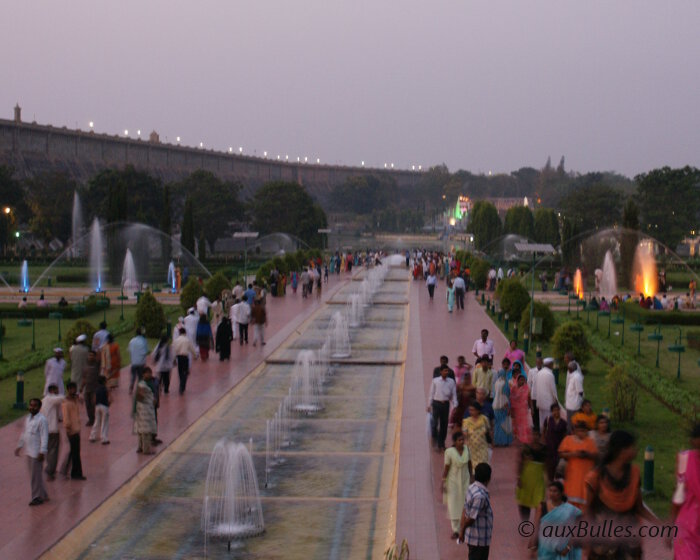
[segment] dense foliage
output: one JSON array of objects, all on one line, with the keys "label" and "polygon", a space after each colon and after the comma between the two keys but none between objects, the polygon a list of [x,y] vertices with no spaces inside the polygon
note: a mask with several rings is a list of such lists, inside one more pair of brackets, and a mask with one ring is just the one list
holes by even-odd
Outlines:
[{"label": "dense foliage", "polygon": [[579,364],[583,365],[587,362],[590,356],[590,349],[587,336],[581,322],[575,321],[570,321],[560,325],[555,331],[551,341],[555,357],[566,367],[564,357],[567,352],[572,352]]},{"label": "dense foliage", "polygon": [[542,332],[538,334],[530,334],[530,302],[522,312],[520,324],[520,332],[529,334],[532,341],[541,341],[546,342],[550,340],[553,335],[556,325],[556,321],[549,305],[539,301],[535,301],[533,316],[542,320]]},{"label": "dense foliage", "polygon": [[87,339],[86,343],[89,347],[92,343],[92,339],[97,329],[87,319],[78,319],[66,333],[65,336],[66,345],[69,346],[73,344],[76,338],[82,334],[86,334]]},{"label": "dense foliage", "polygon": [[185,311],[196,304],[197,299],[202,296],[204,292],[197,278],[191,277],[182,290],[180,296],[180,302],[181,306]]},{"label": "dense foliage", "polygon": [[222,290],[231,289],[231,282],[221,271],[216,273],[204,283],[204,292],[207,298],[212,302],[221,296]]},{"label": "dense foliage", "polygon": [[145,336],[149,338],[157,338],[166,330],[166,318],[163,306],[159,303],[155,297],[150,291],[146,291],[141,295],[136,309],[135,322],[137,327],[145,327]]},{"label": "dense foliage", "polygon": [[498,298],[500,307],[503,312],[509,314],[510,318],[513,322],[519,322],[523,311],[527,306],[530,300],[530,296],[528,291],[518,278],[510,278],[504,280],[499,283],[496,291],[496,297]]},{"label": "dense foliage", "polygon": [[606,380],[605,389],[608,396],[607,403],[609,401],[613,419],[620,422],[631,421],[635,419],[636,410],[638,398],[638,387],[636,383],[627,373],[621,365],[615,365],[606,376]]}]

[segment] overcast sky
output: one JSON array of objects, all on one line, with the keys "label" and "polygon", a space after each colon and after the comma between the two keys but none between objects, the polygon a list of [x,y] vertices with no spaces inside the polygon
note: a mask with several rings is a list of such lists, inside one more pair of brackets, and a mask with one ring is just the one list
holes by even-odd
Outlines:
[{"label": "overcast sky", "polygon": [[659,166],[700,165],[700,0],[400,0],[246,0],[50,1],[0,0],[3,30],[0,34],[0,116],[10,118],[16,101],[22,106],[24,120],[85,129],[92,120],[97,132],[146,135],[154,129],[171,142],[179,135],[183,143],[225,150],[242,146],[245,152],[352,165],[383,166],[385,162],[406,168],[446,163],[451,170],[509,172],[523,166],[542,167],[550,154],[555,165],[564,154],[567,170],[614,170],[629,176]]}]

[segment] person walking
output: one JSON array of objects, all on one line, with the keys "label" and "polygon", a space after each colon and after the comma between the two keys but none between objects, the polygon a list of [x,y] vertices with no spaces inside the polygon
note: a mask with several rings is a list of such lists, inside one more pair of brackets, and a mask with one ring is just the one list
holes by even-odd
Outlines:
[{"label": "person walking", "polygon": [[215,345],[215,349],[219,356],[220,361],[230,360],[231,348],[231,343],[234,338],[233,334],[234,334],[230,319],[226,316],[224,316],[218,326],[216,332]]},{"label": "person walking", "polygon": [[257,345],[258,341],[260,341],[261,346],[265,345],[264,333],[267,320],[267,315],[265,307],[260,299],[256,298],[253,303],[253,307],[251,311],[251,318],[253,325],[253,346]]},{"label": "person walking", "polygon": [[[74,344],[70,347],[69,352],[71,363],[71,371],[70,380],[77,384],[79,390],[83,385],[82,378],[83,380],[84,369],[87,363],[89,350],[86,344],[87,337],[84,333],[75,338]],[[88,417],[88,427],[95,418]]]},{"label": "person walking", "polygon": [[106,377],[108,388],[113,389],[118,388],[121,366],[121,356],[119,346],[111,333],[107,333],[107,341],[102,347],[100,355],[100,370],[102,375]]},{"label": "person walking", "polygon": [[559,403],[555,401],[550,408],[550,413],[545,420],[542,433],[547,450],[546,465],[547,476],[549,481],[555,480],[556,472],[559,461],[559,447],[561,443],[566,436],[568,427],[566,421],[561,418],[561,409]]},{"label": "person walking", "polygon": [[99,430],[101,443],[104,445],[110,444],[108,435],[109,419],[109,409],[111,402],[111,398],[108,390],[106,386],[106,380],[104,376],[99,376],[97,388],[95,392],[95,422],[92,428],[89,438],[89,442],[95,442]]},{"label": "person walking", "polygon": [[503,368],[497,372],[494,384],[494,399],[492,404],[494,412],[494,446],[509,446],[512,442],[513,438],[512,431],[512,424],[510,414],[510,388],[506,380],[506,372],[509,368],[509,363],[506,357],[503,361]]},{"label": "person walking", "polygon": [[546,449],[536,438],[531,444],[522,447],[518,463],[518,479],[516,491],[516,499],[522,521],[528,521],[530,516],[530,510],[537,508],[544,498],[545,492],[545,469]]},{"label": "person walking", "polygon": [[149,351],[147,342],[144,336],[144,327],[137,327],[135,336],[130,341],[128,345],[128,350],[130,355],[131,365],[131,378],[129,386],[129,394],[132,394],[134,385],[141,379]]},{"label": "person walking", "polygon": [[444,467],[442,478],[442,486],[444,502],[447,506],[452,530],[452,539],[458,538],[461,518],[461,514],[472,471],[472,466],[468,449],[465,443],[464,435],[459,431],[452,433],[453,446],[445,450]]},{"label": "person walking", "polygon": [[82,385],[79,390],[83,397],[88,418],[87,426],[94,425],[95,417],[95,393],[98,383],[98,378],[100,374],[100,368],[96,353],[92,350],[89,350],[86,363],[83,369],[82,381]]},{"label": "person walking", "polygon": [[454,279],[453,284],[454,288],[457,307],[458,310],[464,310],[464,299],[466,291],[466,285],[464,279],[461,275],[457,275]]},{"label": "person walking", "polygon": [[179,380],[179,394],[182,395],[185,391],[190,368],[190,362],[192,358],[196,359],[196,349],[187,335],[186,329],[184,327],[179,330],[179,334],[173,343],[172,350],[176,358]]},{"label": "person walking", "polygon": [[470,485],[466,496],[460,524],[459,539],[468,544],[468,560],[488,560],[493,528],[493,513],[487,488],[491,478],[491,467],[486,463],[478,463],[474,470],[474,476],[475,482]]},{"label": "person walking", "polygon": [[169,393],[171,370],[175,361],[167,333],[163,333],[159,341],[152,354],[152,358],[154,362],[156,371],[160,380],[160,384],[163,388],[165,394]]},{"label": "person walking", "polygon": [[444,451],[448,424],[450,403],[453,407],[457,407],[457,402],[456,387],[454,379],[448,377],[448,368],[446,365],[441,368],[439,377],[433,378],[430,390],[427,411],[432,413],[432,438],[436,445],[438,451]]},{"label": "person walking", "polygon": [[49,392],[43,397],[42,404],[43,414],[47,420],[48,424],[48,443],[46,453],[46,463],[45,470],[47,477],[51,480],[55,479],[55,475],[57,467],[60,447],[60,434],[59,427],[61,406],[65,397],[58,394],[58,390],[57,385],[53,384],[48,387]]},{"label": "person walking", "polygon": [[209,353],[213,340],[213,335],[210,323],[205,314],[200,314],[196,334],[196,339],[199,350],[199,354],[203,362],[208,361]]},{"label": "person walking", "polygon": [[465,435],[465,439],[470,451],[472,463],[489,463],[489,446],[493,440],[491,432],[491,424],[487,417],[482,414],[482,407],[476,400],[469,404],[468,411],[469,415],[464,418],[462,424],[462,431]]},{"label": "person walking", "polygon": [[530,444],[532,441],[532,431],[530,427],[530,416],[529,412],[531,407],[529,389],[526,382],[526,378],[520,373],[516,377],[514,372],[514,377],[510,385],[510,396],[511,412],[513,420],[513,429],[514,435],[521,444]]},{"label": "person walking", "polygon": [[565,396],[565,403],[567,415],[567,422],[569,426],[569,430],[573,431],[574,427],[573,420],[574,415],[580,410],[584,399],[583,374],[576,361],[573,360],[568,363]]},{"label": "person walking", "polygon": [[529,543],[529,548],[531,552],[531,557],[535,557],[539,560],[580,560],[582,555],[579,547],[573,546],[568,536],[562,530],[557,531],[557,527],[570,527],[575,526],[582,513],[578,508],[568,503],[564,492],[563,485],[558,481],[551,481],[547,488],[547,498],[540,503],[535,514],[535,529]]},{"label": "person walking", "polygon": [[[61,471],[64,476],[73,480],[87,480],[83,474],[80,453],[80,431],[81,429],[79,408],[79,401],[77,393],[77,385],[70,381],[67,385],[68,393],[62,404],[63,422],[70,448],[69,453],[65,458],[62,464]],[[68,471],[70,467],[70,475]]]},{"label": "person walking", "polygon": [[688,560],[700,558],[700,423],[696,423],[690,434],[691,449],[682,451],[678,454],[676,471],[677,479],[676,489],[672,497],[671,518],[678,530],[677,538],[673,541],[674,558],[678,560]]},{"label": "person walking", "polygon": [[476,340],[473,345],[472,352],[477,359],[481,358],[486,354],[490,360],[493,360],[494,352],[494,344],[492,340],[488,338],[489,331],[486,329],[482,329],[481,334],[481,338]]},{"label": "person walking", "polygon": [[455,290],[452,283],[448,278],[446,288],[446,298],[448,310],[449,314],[453,312],[455,301]]},{"label": "person walking", "polygon": [[242,347],[243,343],[248,344],[248,330],[251,314],[251,309],[246,300],[241,300],[236,306],[236,321],[239,326],[239,343]]},{"label": "person walking", "polygon": [[564,483],[565,492],[570,502],[577,507],[582,510],[586,501],[585,496],[585,477],[593,468],[598,455],[595,443],[588,435],[588,428],[583,422],[574,427],[574,433],[565,437],[559,447],[559,456],[566,460]]},{"label": "person walking", "polygon": [[[539,423],[539,432],[542,433],[546,420],[550,415],[550,411],[553,404],[558,402],[558,398],[554,374],[549,366],[553,363],[553,358],[547,358],[539,368],[531,384],[531,395],[534,407],[535,399],[538,412],[536,416]],[[528,377],[529,382],[532,375],[532,368]]]},{"label": "person walking", "polygon": [[48,441],[48,421],[40,411],[43,402],[37,398],[31,398],[29,404],[29,413],[25,420],[24,429],[18,441],[14,455],[19,456],[22,448],[25,448],[30,475],[31,491],[31,497],[30,506],[37,506],[48,500],[48,495],[45,489],[42,474],[42,463],[47,453]]},{"label": "person walking", "polygon": [[431,303],[434,297],[435,288],[437,284],[437,278],[434,273],[433,274],[429,274],[426,280],[426,284],[428,291]]},{"label": "person walking", "polygon": [[57,346],[54,350],[54,356],[46,361],[44,370],[45,378],[44,394],[48,393],[48,389],[49,385],[56,385],[58,389],[58,393],[61,395],[65,395],[65,389],[63,379],[63,374],[66,366],[66,362],[63,358],[63,349]]},{"label": "person walking", "polygon": [[156,453],[151,448],[153,437],[157,430],[155,413],[154,394],[147,382],[150,378],[151,372],[148,368],[148,374],[143,377],[137,385],[133,413],[135,425],[135,430],[138,436],[138,444],[137,453],[142,453],[147,455]]}]

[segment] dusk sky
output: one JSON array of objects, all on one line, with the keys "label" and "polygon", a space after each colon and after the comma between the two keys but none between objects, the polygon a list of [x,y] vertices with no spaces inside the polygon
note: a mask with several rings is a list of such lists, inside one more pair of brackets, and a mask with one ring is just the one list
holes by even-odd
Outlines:
[{"label": "dusk sky", "polygon": [[613,170],[630,176],[659,166],[700,165],[700,2],[696,0],[505,0],[369,1],[365,0],[225,1],[126,0],[122,2],[2,0],[0,117],[10,119],[16,101],[22,106],[24,120],[86,130],[93,120],[96,132],[146,135],[154,128],[165,142],[181,136],[183,144],[226,150],[242,146],[244,152],[343,164],[377,166],[392,162],[397,168],[444,163],[452,170],[509,172],[524,166],[542,167],[550,155],[555,166],[563,154],[569,171]]}]

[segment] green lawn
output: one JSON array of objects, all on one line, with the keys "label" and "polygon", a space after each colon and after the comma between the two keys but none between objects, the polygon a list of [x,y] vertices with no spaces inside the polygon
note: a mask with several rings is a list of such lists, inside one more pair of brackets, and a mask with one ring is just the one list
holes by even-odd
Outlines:
[{"label": "green lawn", "polygon": [[[49,319],[37,319],[35,328],[36,350],[31,351],[32,335],[32,327],[19,327],[17,320],[6,320],[2,322],[6,329],[6,335],[3,341],[3,358],[0,362],[0,367],[11,368],[13,375],[0,381],[0,425],[4,425],[27,413],[11,407],[16,400],[16,379],[13,364],[21,364],[23,360],[34,358],[44,360],[51,356],[53,347],[62,346],[67,355],[70,344],[67,340],[58,341],[58,321]],[[129,357],[126,349],[129,341],[133,336],[133,329],[136,306],[124,306],[124,321],[120,319],[121,311],[118,305],[106,311],[106,320],[109,328],[123,333],[116,336],[121,352],[123,365],[129,364]],[[43,365],[25,370],[24,380],[25,384],[24,397],[25,402],[32,397],[41,395],[44,387]],[[166,308],[166,316],[174,323],[181,312],[180,307],[170,306]],[[89,314],[87,318],[96,328],[103,319],[103,312]],[[61,320],[62,336],[73,326],[75,320]],[[149,347],[153,348],[158,340],[149,339]],[[70,375],[68,365],[64,379]]]},{"label": "green lawn", "polygon": [[[637,435],[639,450],[636,461],[643,469],[644,448],[651,446],[655,452],[655,491],[645,497],[645,501],[657,515],[664,518],[668,516],[670,508],[670,499],[675,486],[675,458],[678,451],[688,447],[688,423],[677,414],[661,403],[652,395],[640,387],[637,413],[634,421],[618,423],[613,418],[612,429],[625,429]],[[605,387],[605,376],[611,367],[594,353],[588,363],[584,365],[585,379],[584,383],[586,397],[590,399],[596,412],[610,407]],[[666,375],[675,376],[675,367],[668,362],[670,354],[662,344],[662,350],[666,355],[666,362],[660,363]],[[637,339],[628,332],[625,337],[625,349],[636,354]],[[563,368],[559,376],[558,390],[561,402],[564,403],[564,388],[566,372]],[[650,365],[654,366],[656,346],[653,347],[653,357],[650,348],[642,346],[643,359],[652,361]],[[690,373],[691,363],[688,367],[688,376],[690,384],[698,382],[698,367],[696,358],[694,371]],[[571,318],[575,318],[575,312],[570,316],[565,313],[554,313],[558,323],[564,322]],[[550,344],[541,344],[544,357],[552,354]],[[531,347],[527,358],[529,363],[534,363],[535,351]],[[512,339],[513,333],[512,321],[506,336]],[[494,316],[494,320],[503,332],[504,324]],[[595,329],[595,321],[591,314],[591,325]],[[581,320],[585,323],[585,314],[581,314]],[[615,336],[615,329],[611,329],[611,337]],[[607,318],[605,320],[605,333],[607,333]],[[603,325],[601,317],[601,331]]]}]

